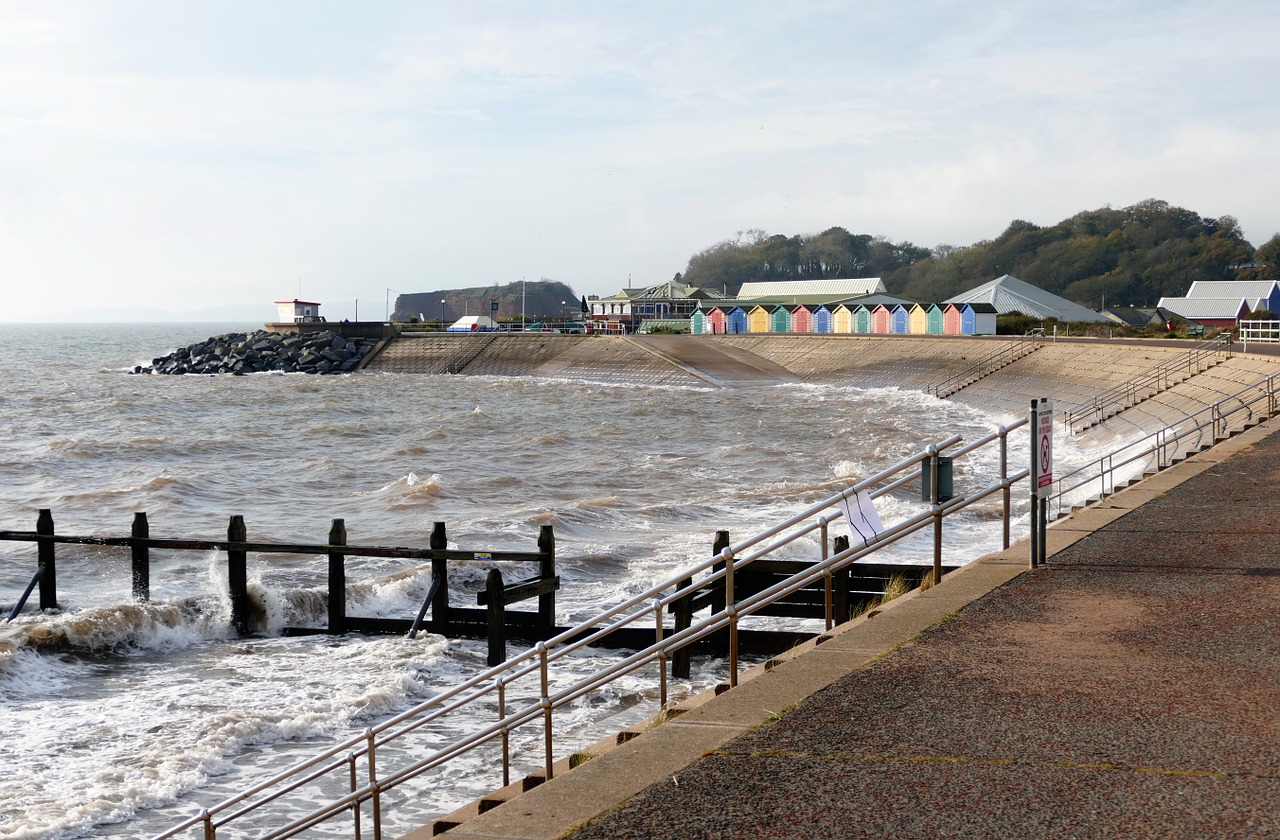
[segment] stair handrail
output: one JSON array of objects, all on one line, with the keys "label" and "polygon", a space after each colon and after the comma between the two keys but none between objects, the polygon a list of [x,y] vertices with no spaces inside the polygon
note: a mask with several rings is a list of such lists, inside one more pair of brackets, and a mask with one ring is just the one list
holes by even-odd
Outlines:
[{"label": "stair handrail", "polygon": [[[545,775],[551,779],[553,762],[551,711],[646,665],[659,664],[660,705],[667,708],[666,662],[674,650],[717,632],[730,632],[729,685],[737,685],[739,662],[735,642],[738,620],[890,544],[918,532],[933,529],[936,570],[941,548],[941,520],[995,494],[1003,494],[1005,547],[1009,543],[1010,487],[1028,478],[1030,470],[1011,471],[1007,458],[1008,434],[1029,424],[1025,417],[962,447],[960,434],[944,439],[760,532],[656,584],[589,619],[399,713],[206,809],[152,838],[161,840],[198,827],[207,839],[216,837],[217,829],[333,771],[350,772],[350,792],[330,800],[289,823],[261,834],[262,839],[294,836],[344,813],[355,815],[363,804],[373,806],[375,827],[380,822],[381,794],[476,747],[504,738],[523,724],[545,721]],[[922,479],[921,465],[947,451],[955,459],[994,443],[1000,450],[998,479],[987,486],[931,505],[920,513],[884,527],[861,543],[827,556],[828,525],[843,516],[843,503],[861,492],[875,499]],[[824,558],[763,591],[714,609],[710,616],[679,630],[662,624],[672,605],[694,591],[684,582],[697,576],[694,588],[722,581],[731,594],[734,571],[816,532],[822,534]],[[377,749],[471,703],[496,701],[505,710],[506,687],[524,676],[540,682],[539,696],[508,711],[501,711],[497,720],[433,750],[407,765],[379,776],[374,769]],[[548,678],[549,664],[622,627],[656,618],[658,642],[569,685],[552,685]],[[363,762],[368,782],[357,783],[356,762]],[[359,837],[359,816],[354,829]]]},{"label": "stair handrail", "polygon": [[[1239,420],[1241,426],[1259,416],[1270,417],[1276,415],[1280,400],[1277,384],[1280,380],[1280,374],[1270,374],[1264,378],[1216,401],[1186,417],[1055,478],[1053,491],[1049,497],[1051,510],[1055,516],[1062,513],[1066,497],[1094,482],[1098,482],[1097,498],[1105,498],[1116,491],[1115,474],[1121,469],[1140,462],[1147,468],[1163,469],[1172,464],[1177,457],[1193,447],[1185,445],[1193,436],[1201,442],[1208,431],[1209,446],[1227,435]],[[1226,408],[1228,403],[1237,403],[1234,407]],[[1254,409],[1265,400],[1265,406]]]},{"label": "stair handrail", "polygon": [[1032,351],[1026,349],[1030,344],[1039,347],[1044,341],[1043,330],[1039,329],[1014,337],[999,348],[966,368],[929,387],[928,392],[935,397],[942,398],[960,389],[951,387],[956,383],[968,378],[980,379],[993,370],[997,362],[1013,361],[1020,357],[1017,352],[1024,350],[1023,356]]},{"label": "stair handrail", "polygon": [[1230,358],[1231,333],[1199,342],[1185,352],[1185,357],[1180,357],[1175,361],[1164,360],[1126,381],[1110,388],[1081,403],[1064,410],[1064,422],[1072,435],[1144,400],[1177,384],[1171,381],[1172,376],[1183,371],[1199,373],[1205,369],[1200,365],[1205,359],[1226,352]]},{"label": "stair handrail", "polygon": [[448,360],[438,368],[437,373],[457,374],[470,363],[491,343],[496,339],[499,333],[495,331],[469,334],[460,349]]}]

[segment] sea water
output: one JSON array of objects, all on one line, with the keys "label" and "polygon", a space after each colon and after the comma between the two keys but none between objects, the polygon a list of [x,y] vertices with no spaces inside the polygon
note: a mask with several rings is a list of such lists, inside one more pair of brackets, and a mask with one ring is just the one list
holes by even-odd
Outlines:
[{"label": "sea water", "polygon": [[[374,374],[141,377],[128,371],[180,346],[255,324],[2,325],[0,340],[0,530],[34,530],[38,509],[51,509],[59,534],[127,536],[135,511],[146,511],[153,537],[223,539],[230,515],[242,515],[252,541],[325,543],[332,519],[343,518],[350,543],[426,547],[433,522],[446,521],[451,548],[533,551],[540,525],[553,525],[561,578],[557,623],[573,624],[705,557],[718,528],[743,538],[954,433],[972,440],[1016,419],[897,389],[788,384],[730,391],[519,378]],[[58,555],[59,614],[42,615],[30,608],[0,632],[0,838],[142,837],[484,669],[484,643],[436,637],[281,637],[277,631],[291,623],[324,624],[318,598],[325,585],[325,558],[282,555],[250,560],[251,586],[268,608],[268,634],[238,640],[230,628],[223,555],[155,552],[151,604],[132,603],[127,550],[60,545]],[[431,577],[402,560],[348,558],[351,615],[412,618]],[[422,784],[392,811],[384,828],[392,837],[498,786],[491,756],[477,755]],[[653,681],[635,675],[557,718],[558,737],[585,744],[653,709]],[[989,509],[947,520],[947,563],[966,562],[999,547],[1000,525]],[[0,542],[0,606],[6,618],[37,565],[31,544]],[[479,563],[451,570],[454,603],[473,606],[487,569]],[[891,523],[921,508],[907,493],[879,500],[881,518]],[[997,479],[995,447],[968,465],[973,482]],[[891,561],[928,562],[928,541],[895,546]],[[712,662],[678,691],[696,691],[721,679]],[[1011,436],[1011,464],[1028,460],[1025,433]],[[530,770],[541,763],[536,739],[515,755]],[[614,654],[601,652],[569,665],[585,674]],[[1027,528],[1020,492],[1015,538]],[[1061,458],[1086,457],[1065,447]]]}]

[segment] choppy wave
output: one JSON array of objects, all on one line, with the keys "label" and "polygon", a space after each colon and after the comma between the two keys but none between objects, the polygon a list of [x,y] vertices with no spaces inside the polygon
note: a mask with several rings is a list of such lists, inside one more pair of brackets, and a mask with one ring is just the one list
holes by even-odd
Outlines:
[{"label": "choppy wave", "polygon": [[[114,371],[234,327],[198,326],[58,331],[24,340],[0,405],[0,423],[14,432],[0,443],[0,498],[12,529],[28,528],[38,508],[52,507],[60,533],[127,533],[133,512],[148,511],[153,537],[222,537],[230,513],[242,513],[253,538],[322,542],[333,518],[344,518],[351,542],[426,547],[433,521],[447,522],[451,547],[531,550],[541,525],[554,526],[561,586],[558,620],[579,620],[708,556],[715,530],[743,538],[957,430],[971,438],[1013,420],[910,391],[800,385],[726,392],[680,386],[610,386],[565,380],[412,376],[130,377]],[[0,711],[15,738],[6,745],[7,774],[0,775],[0,837],[145,835],[170,823],[174,812],[153,813],[197,790],[206,801],[231,792],[253,775],[286,766],[313,742],[326,742],[484,667],[482,643],[424,638],[276,637],[284,626],[324,626],[326,557],[251,555],[250,588],[260,638],[232,639],[221,555],[155,553],[151,604],[122,603],[129,554],[59,547],[60,599],[72,608],[62,615],[27,614],[0,629]],[[412,618],[425,596],[430,574],[405,562],[348,557],[348,605],[353,616]],[[648,709],[652,686],[638,675],[565,717],[565,738],[588,737],[588,722],[604,714],[617,724]],[[423,790],[409,812],[422,821],[479,791],[486,768],[469,765]],[[999,538],[987,509],[947,525],[948,554],[971,557]],[[490,566],[479,561],[455,564],[450,581],[454,603],[472,605]],[[1,574],[11,604],[31,574],[32,547],[14,544],[4,555],[17,565]],[[885,520],[917,513],[922,503],[903,491],[876,501]],[[990,476],[996,466],[986,455],[957,466],[957,480]],[[905,561],[925,550],[909,539],[893,549]],[[1011,446],[1010,463],[1026,463],[1028,448],[1020,439]],[[789,552],[816,557],[814,540],[799,540]]]}]

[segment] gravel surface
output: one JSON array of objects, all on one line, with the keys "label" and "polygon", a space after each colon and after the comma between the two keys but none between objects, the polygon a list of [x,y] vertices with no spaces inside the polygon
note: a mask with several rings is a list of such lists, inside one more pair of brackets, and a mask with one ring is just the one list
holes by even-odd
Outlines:
[{"label": "gravel surface", "polygon": [[1272,488],[1280,486],[1280,433],[1195,477],[1053,557],[1046,568],[1021,576],[873,666],[847,676],[773,722],[749,733],[572,835],[579,838],[724,837],[1280,837],[1280,527]]}]

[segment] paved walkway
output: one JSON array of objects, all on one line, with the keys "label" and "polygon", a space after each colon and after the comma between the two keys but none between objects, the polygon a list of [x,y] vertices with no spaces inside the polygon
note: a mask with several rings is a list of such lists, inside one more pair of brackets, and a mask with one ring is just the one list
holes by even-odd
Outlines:
[{"label": "paved walkway", "polygon": [[948,576],[940,587],[895,601],[877,615],[852,622],[831,638],[666,724],[456,828],[446,836],[479,838],[830,837],[1280,837],[1280,521],[1274,488],[1280,487],[1280,424],[1275,419],[1049,529],[1050,564],[1028,572],[1025,543]]}]

